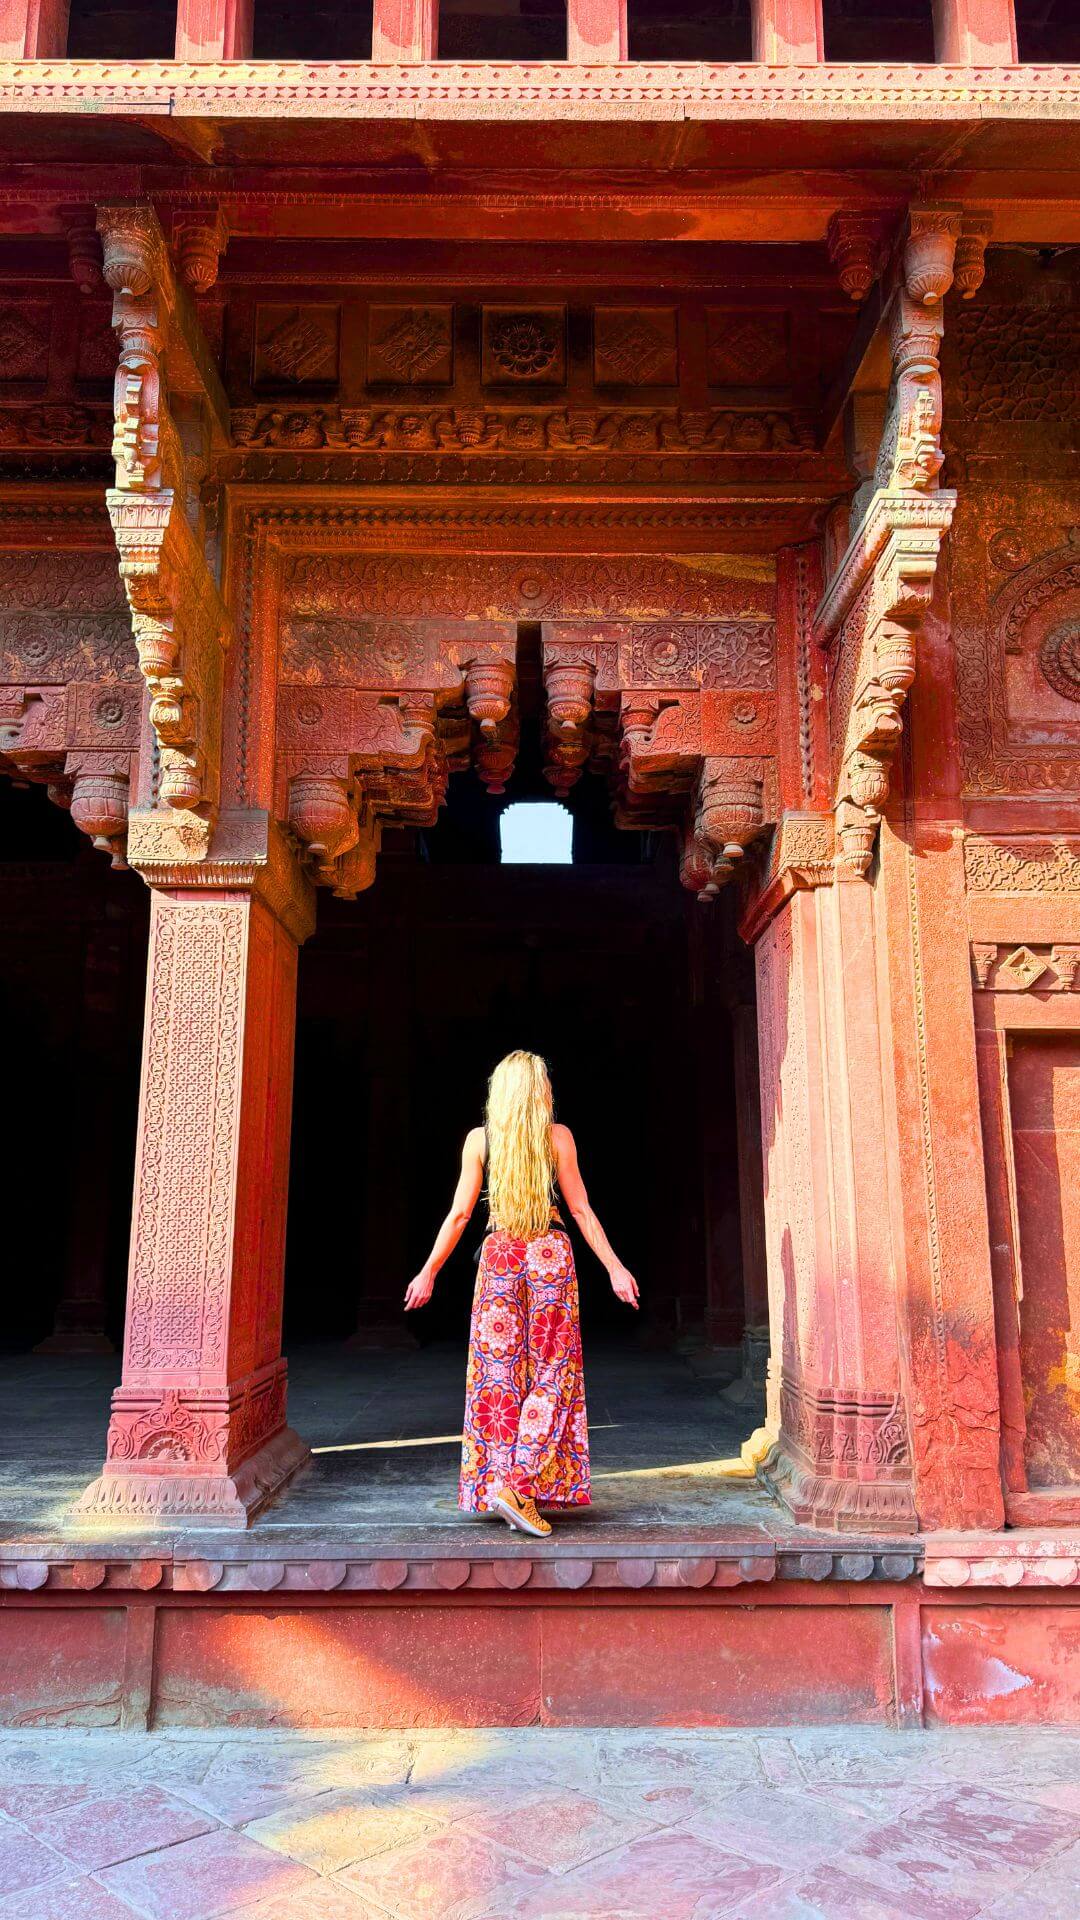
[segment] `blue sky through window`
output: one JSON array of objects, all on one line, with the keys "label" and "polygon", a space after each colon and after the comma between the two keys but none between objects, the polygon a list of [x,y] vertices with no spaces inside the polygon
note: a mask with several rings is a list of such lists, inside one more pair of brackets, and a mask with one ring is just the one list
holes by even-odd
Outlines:
[{"label": "blue sky through window", "polygon": [[502,864],[572,864],[573,821],[566,808],[555,802],[517,802],[505,809],[500,818],[500,851]]}]

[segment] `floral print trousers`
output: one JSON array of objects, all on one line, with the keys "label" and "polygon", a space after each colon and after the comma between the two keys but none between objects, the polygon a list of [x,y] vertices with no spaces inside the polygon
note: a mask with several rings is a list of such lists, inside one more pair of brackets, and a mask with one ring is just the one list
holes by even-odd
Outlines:
[{"label": "floral print trousers", "polygon": [[541,1237],[527,1241],[494,1231],[484,1241],[472,1309],[459,1505],[466,1512],[489,1512],[493,1492],[506,1485],[544,1505],[587,1505],[590,1499],[590,1475],[576,1271],[570,1240],[564,1230],[554,1226]]}]

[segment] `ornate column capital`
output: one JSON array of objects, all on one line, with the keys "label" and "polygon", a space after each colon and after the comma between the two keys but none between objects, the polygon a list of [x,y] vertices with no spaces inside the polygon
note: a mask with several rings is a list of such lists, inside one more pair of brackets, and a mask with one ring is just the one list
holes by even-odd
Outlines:
[{"label": "ornate column capital", "polygon": [[260,899],[298,944],[307,939],[315,927],[315,891],[296,857],[286,833],[268,812],[261,810],[226,810],[219,815],[210,845],[204,850],[201,837],[187,816],[162,810],[132,811],[128,825],[128,862],[153,888],[174,894],[190,890],[252,895]]}]

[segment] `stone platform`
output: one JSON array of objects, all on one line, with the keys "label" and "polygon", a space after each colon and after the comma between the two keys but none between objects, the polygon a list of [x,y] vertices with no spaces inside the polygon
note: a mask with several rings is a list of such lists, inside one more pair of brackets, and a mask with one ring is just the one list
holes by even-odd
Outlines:
[{"label": "stone platform", "polygon": [[736,1451],[746,1420],[679,1357],[623,1348],[589,1356],[595,1506],[558,1522],[549,1541],[525,1541],[494,1519],[461,1516],[454,1503],[462,1365],[459,1352],[377,1353],[302,1350],[293,1367],[292,1419],[314,1447],[311,1467],[248,1531],[202,1526],[92,1532],[67,1524],[68,1509],[94,1468],[109,1372],[102,1360],[12,1359],[1,1382],[4,1520],[0,1532],[0,1715],[5,1723],[104,1727],[759,1724],[1080,1720],[1080,1533],[851,1538],[796,1527],[755,1483],[725,1478],[716,1463]]}]

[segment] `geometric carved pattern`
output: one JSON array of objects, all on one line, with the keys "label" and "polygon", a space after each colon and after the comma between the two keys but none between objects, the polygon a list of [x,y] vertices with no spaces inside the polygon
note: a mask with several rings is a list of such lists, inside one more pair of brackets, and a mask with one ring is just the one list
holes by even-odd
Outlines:
[{"label": "geometric carved pattern", "polygon": [[594,376],[598,384],[663,385],[675,384],[678,380],[677,315],[673,308],[631,309],[597,307],[594,313]]},{"label": "geometric carved pattern", "polygon": [[127,1341],[128,1366],[143,1374],[222,1366],[230,1265],[231,1167],[239,1116],[246,904],[174,902],[155,894],[139,1175],[135,1204]]},{"label": "geometric carved pattern", "polygon": [[7,381],[45,380],[48,372],[51,314],[48,305],[39,304],[25,307],[7,306],[0,309],[0,379]]},{"label": "geometric carved pattern", "polygon": [[965,872],[967,888],[972,893],[1080,895],[1080,841],[1034,837],[1002,841],[969,835],[965,842]]},{"label": "geometric carved pattern", "polygon": [[253,373],[254,384],[276,383],[295,386],[331,384],[337,380],[339,315],[338,308],[321,306],[289,307],[269,305],[258,308]]},{"label": "geometric carved pattern", "polygon": [[972,959],[976,985],[981,989],[998,992],[1026,992],[1037,986],[1040,993],[1068,993],[1075,990],[1080,959],[1080,946],[1064,944],[1013,947],[995,942],[973,942]]},{"label": "geometric carved pattern", "polygon": [[426,382],[449,383],[453,376],[452,351],[452,309],[448,307],[413,307],[371,306],[369,318],[368,380],[375,382],[421,383]]},{"label": "geometric carved pattern", "polygon": [[791,378],[787,315],[782,313],[747,313],[741,310],[709,309],[707,316],[707,351],[708,381],[711,386],[732,388],[788,386]]}]

